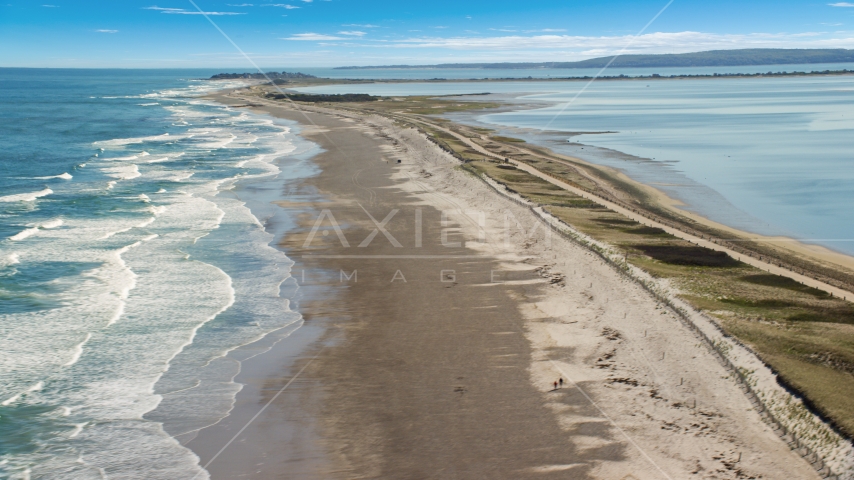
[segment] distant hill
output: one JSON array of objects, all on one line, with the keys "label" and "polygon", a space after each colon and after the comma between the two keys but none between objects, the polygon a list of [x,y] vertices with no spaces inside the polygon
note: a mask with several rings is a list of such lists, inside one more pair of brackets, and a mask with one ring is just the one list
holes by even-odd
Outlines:
[{"label": "distant hill", "polygon": [[[854,62],[854,50],[844,49],[741,49],[739,50],[717,50],[701,52],[676,54],[628,55],[618,56],[609,67],[616,68],[649,67],[659,68],[678,67],[741,66],[832,63],[843,63]],[[350,66],[336,69],[419,68],[458,68],[489,69],[576,68],[602,68],[615,57],[609,56],[574,62],[506,63],[462,63],[427,65]]]}]

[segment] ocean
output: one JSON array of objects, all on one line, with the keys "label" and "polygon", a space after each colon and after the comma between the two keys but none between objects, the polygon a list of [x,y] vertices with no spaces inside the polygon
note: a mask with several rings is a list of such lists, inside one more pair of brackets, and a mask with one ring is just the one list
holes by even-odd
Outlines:
[{"label": "ocean", "polygon": [[[656,187],[682,203],[684,208],[726,225],[759,234],[787,236],[854,256],[854,139],[854,75],[836,76],[670,80],[595,81],[585,91],[586,81],[439,83],[388,83],[311,87],[298,90],[316,93],[367,93],[377,95],[449,95],[491,92],[512,105],[501,113],[479,112],[448,115],[452,120],[495,129],[503,134],[518,137],[591,162],[613,167],[641,182]],[[678,73],[708,73],[708,69],[680,69]],[[489,96],[466,98],[470,100],[490,100]],[[779,67],[792,72],[793,66]],[[851,68],[848,64],[832,68]]]},{"label": "ocean", "polygon": [[180,443],[227,414],[240,387],[233,379],[240,369],[239,349],[272,333],[284,335],[301,325],[301,317],[290,308],[298,289],[290,275],[291,260],[274,245],[293,222],[272,201],[283,196],[283,184],[315,173],[309,159],[317,147],[299,138],[296,124],[214,104],[196,97],[229,84],[202,80],[217,71],[42,70],[0,69],[0,268],[0,478],[208,478],[194,454]]}]

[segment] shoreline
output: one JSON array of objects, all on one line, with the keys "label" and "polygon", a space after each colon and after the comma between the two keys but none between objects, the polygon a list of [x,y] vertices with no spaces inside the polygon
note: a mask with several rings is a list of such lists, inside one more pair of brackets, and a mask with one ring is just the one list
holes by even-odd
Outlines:
[{"label": "shoreline", "polygon": [[[538,150],[546,150],[549,155],[580,164],[588,168],[605,171],[622,181],[641,190],[657,204],[691,221],[731,235],[735,240],[761,243],[771,245],[788,245],[793,253],[806,256],[821,262],[826,262],[846,268],[854,272],[854,255],[821,244],[805,242],[793,236],[764,234],[732,226],[722,221],[712,219],[700,212],[683,208],[690,205],[679,199],[674,197],[655,185],[638,180],[621,169],[557,151],[544,144],[550,139],[543,139],[544,143],[527,142],[517,145],[523,148],[526,144]],[[503,127],[477,121],[473,117],[462,122],[454,118],[448,119],[453,122],[476,128],[486,128],[499,130]],[[643,159],[623,152],[593,145],[576,142],[575,143],[611,152],[615,155]],[[533,135],[551,133],[523,127],[509,127],[507,131],[518,130],[525,131],[530,130]],[[610,132],[580,132],[571,135],[605,133]],[[697,184],[718,193],[719,192],[699,182]],[[491,109],[489,113],[505,111],[502,109]],[[530,108],[541,108],[536,105]]]},{"label": "shoreline", "polygon": [[[475,241],[480,236],[478,223],[461,222],[448,234],[466,237],[465,259],[438,259],[426,265],[409,259],[402,270],[376,259],[389,249],[382,234],[365,251],[375,259],[331,259],[293,255],[325,272],[325,285],[339,293],[315,308],[347,310],[347,315],[328,322],[327,335],[310,349],[325,349],[296,382],[310,392],[298,405],[315,419],[329,477],[413,474],[428,475],[441,471],[449,476],[462,478],[494,469],[492,477],[561,477],[571,472],[580,478],[606,478],[631,472],[641,478],[659,478],[661,465],[674,475],[689,465],[666,453],[677,447],[654,421],[634,418],[631,405],[679,423],[697,413],[677,413],[680,407],[656,407],[658,392],[647,406],[644,388],[613,389],[593,364],[599,348],[618,346],[617,364],[608,368],[612,378],[628,367],[641,385],[659,385],[661,375],[696,360],[712,371],[721,367],[686,342],[687,350],[669,351],[667,366],[650,375],[623,347],[635,344],[654,349],[670,343],[651,345],[644,334],[609,313],[607,322],[620,333],[620,341],[601,336],[597,308],[610,310],[629,301],[631,311],[655,306],[644,294],[614,294],[611,299],[580,296],[589,277],[576,277],[551,259],[552,250],[539,241],[527,246],[524,238],[515,238],[512,246]],[[494,209],[498,198],[477,180],[453,168],[456,163],[411,129],[401,129],[376,118],[364,118],[369,124],[355,125],[345,112],[309,115],[323,121],[322,129],[307,127],[306,134],[328,150],[314,159],[324,172],[307,183],[327,193],[325,204],[346,221],[348,237],[353,230],[369,233],[372,226],[352,202],[358,198],[369,211],[389,201],[403,211],[421,207],[426,220],[439,214],[431,208],[452,206]],[[751,440],[738,448],[760,448],[761,456],[746,454],[750,464],[733,468],[771,472],[775,467],[759,457],[774,457],[806,479],[813,475],[811,468],[795,456],[754,416],[729,424],[730,415],[746,415],[716,399],[721,391],[738,390],[726,381],[715,381],[715,394],[704,395],[721,416],[714,427]],[[609,414],[614,424],[601,424],[602,418],[580,394],[553,396],[543,384],[549,384],[555,361],[576,380],[576,392],[587,391],[610,410],[624,404]],[[582,249],[560,243],[561,257],[587,266],[601,292],[629,287]],[[356,162],[366,168],[342,164],[331,150],[335,144],[344,149],[373,149],[381,159],[404,158],[404,165],[392,167],[370,156]],[[620,424],[646,445],[655,444],[652,465],[613,428]],[[688,436],[677,446],[697,460],[692,469],[713,461]],[[410,221],[391,219],[388,229],[405,244],[411,244],[412,226]],[[314,221],[310,216],[302,225],[303,232],[287,242],[289,254],[300,251]],[[344,262],[347,273],[360,268],[359,283],[342,285],[335,272]],[[449,289],[437,276],[444,263],[461,273]],[[397,273],[406,275],[401,297],[388,290]],[[438,237],[438,226],[425,220],[424,240]],[[468,398],[477,399],[458,415],[448,408]],[[515,427],[508,426],[523,403],[526,421]],[[483,304],[470,294],[452,294],[457,289],[489,295]],[[279,106],[267,106],[263,112],[294,117]],[[446,414],[423,417],[411,413],[438,408]],[[495,285],[489,279],[497,265],[504,283]],[[337,238],[330,234],[321,245],[333,249]],[[716,432],[703,442],[728,442]],[[447,253],[446,247],[425,245],[429,252]],[[548,455],[531,446],[546,440]],[[697,378],[695,395],[709,386]],[[487,239],[498,226],[491,221],[487,225]],[[448,329],[434,324],[447,316]],[[247,438],[260,432],[258,427],[249,427]],[[516,446],[500,455],[508,440]],[[555,445],[569,458],[555,457]],[[458,192],[459,182],[474,182]],[[514,408],[499,416],[504,404]],[[491,433],[514,431],[510,437]],[[462,354],[469,362],[452,361]],[[666,396],[678,394],[668,385]],[[374,212],[383,216],[388,206]],[[352,167],[356,174],[341,175]],[[445,371],[465,367],[457,374]],[[434,296],[449,305],[436,304]],[[509,322],[503,329],[496,322]]]},{"label": "shoreline", "polygon": [[[757,242],[789,250],[798,255],[804,255],[812,259],[854,270],[854,257],[841,252],[837,252],[820,245],[803,243],[795,238],[778,236],[767,236],[741,230],[710,219],[692,211],[680,209],[681,201],[674,199],[661,190],[633,179],[621,171],[577,158],[550,151],[550,155],[583,164],[588,167],[607,171],[643,190],[646,194],[655,199],[655,203],[664,207],[701,225],[731,234],[736,241]],[[665,221],[657,220],[595,194],[578,188],[566,182],[543,173],[525,163],[511,159],[510,163],[517,167],[585,198],[593,198],[602,205],[627,217],[647,225],[661,228],[667,232],[703,247],[730,253],[733,258],[739,257],[739,252],[729,249],[701,236],[692,235],[670,225]],[[850,297],[854,303],[854,292],[849,291],[776,265],[771,261],[764,262],[760,259],[744,258],[744,262],[779,275],[786,276],[806,285],[820,289],[841,298]],[[446,130],[480,152],[498,159],[505,158],[491,152],[455,133]],[[537,144],[538,148],[548,149]],[[726,239],[726,243],[734,240]],[[780,246],[781,242],[785,247]]]},{"label": "shoreline", "polygon": [[[517,82],[590,81],[594,80],[615,81],[651,81],[674,80],[729,79],[762,78],[825,77],[848,76],[854,75],[854,70],[831,71],[752,73],[693,74],[653,75],[588,76],[566,77],[530,77],[446,78],[352,78],[341,77],[339,78],[317,77],[313,79],[303,79],[293,80],[279,86],[286,88],[296,88],[326,85],[342,84],[405,83],[451,83],[455,82],[466,83]],[[237,79],[224,78],[220,79],[203,79],[213,81],[240,80],[250,81],[250,79],[235,78]],[[267,84],[266,79],[256,80],[259,85]]]},{"label": "shoreline", "polygon": [[[604,176],[604,182],[598,185],[600,192],[589,191],[569,185],[577,194],[597,197],[609,205],[617,205],[624,210],[631,211],[637,196],[648,199],[645,212],[637,211],[638,219],[642,217],[669,228],[671,232],[680,231],[680,235],[688,234],[691,241],[711,248],[710,240],[715,237],[718,245],[713,248],[721,251],[720,242],[729,243],[734,255],[750,256],[752,264],[761,268],[781,274],[838,296],[854,298],[854,284],[849,280],[847,288],[826,279],[818,278],[814,272],[809,273],[803,270],[798,274],[793,267],[784,267],[780,261],[786,262],[788,258],[800,259],[804,258],[819,265],[841,270],[846,275],[854,275],[854,256],[817,244],[805,243],[796,238],[783,236],[770,236],[739,229],[709,218],[695,211],[680,208],[684,203],[656,187],[634,179],[619,169],[557,152],[544,145],[522,143],[511,147],[523,153],[541,157],[562,160],[573,166],[578,166]],[[507,151],[499,155],[488,149],[484,149],[484,143],[477,140],[477,136],[470,137],[446,130],[449,133],[484,155],[497,159],[505,158]],[[740,243],[752,244],[778,251],[763,262],[761,257],[731,247]],[[543,179],[560,181],[562,186],[572,183],[546,174]],[[614,188],[614,183],[628,185],[629,193]],[[662,216],[656,212],[656,208],[661,208],[674,217]],[[525,163],[514,160],[510,160],[516,165],[525,165]],[[587,177],[595,181],[590,172],[584,172]],[[698,232],[696,226],[702,227]],[[502,147],[508,146],[505,142]]]}]

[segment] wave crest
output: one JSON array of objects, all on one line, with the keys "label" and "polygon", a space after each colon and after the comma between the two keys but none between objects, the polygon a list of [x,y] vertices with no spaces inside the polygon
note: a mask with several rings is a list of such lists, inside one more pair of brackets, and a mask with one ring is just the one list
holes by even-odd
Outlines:
[{"label": "wave crest", "polygon": [[9,195],[4,196],[0,196],[0,202],[12,202],[27,201],[27,202],[36,200],[38,198],[46,196],[55,193],[50,188],[46,188],[41,191]]}]

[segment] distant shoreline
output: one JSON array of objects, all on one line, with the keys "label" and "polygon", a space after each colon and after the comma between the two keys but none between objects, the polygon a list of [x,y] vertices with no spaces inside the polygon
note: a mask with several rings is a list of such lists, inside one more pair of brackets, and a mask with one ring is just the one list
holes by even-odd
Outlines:
[{"label": "distant shoreline", "polygon": [[717,50],[674,54],[629,54],[594,58],[572,62],[518,62],[482,63],[453,63],[429,65],[346,66],[335,68],[340,70],[377,69],[422,69],[427,68],[478,69],[551,69],[616,68],[661,68],[684,67],[715,67],[788,65],[830,63],[848,63],[854,61],[854,50],[842,49],[791,49],[759,48],[752,49]]},{"label": "distant shoreline", "polygon": [[[581,81],[602,80],[670,80],[759,78],[798,77],[812,77],[854,75],[854,70],[842,69],[805,72],[801,71],[785,72],[785,71],[758,73],[723,73],[701,74],[681,74],[663,75],[657,74],[632,76],[623,74],[619,75],[552,77],[537,77],[529,76],[525,77],[479,78],[425,78],[415,79],[409,78],[391,79],[371,78],[363,79],[353,78],[303,77],[286,80],[277,78],[272,81],[277,85],[291,87],[299,87],[327,84],[378,83],[391,83],[480,82],[539,81]],[[247,74],[221,74],[215,75],[207,80],[232,80],[237,79],[256,80],[263,75],[246,73]]]}]

